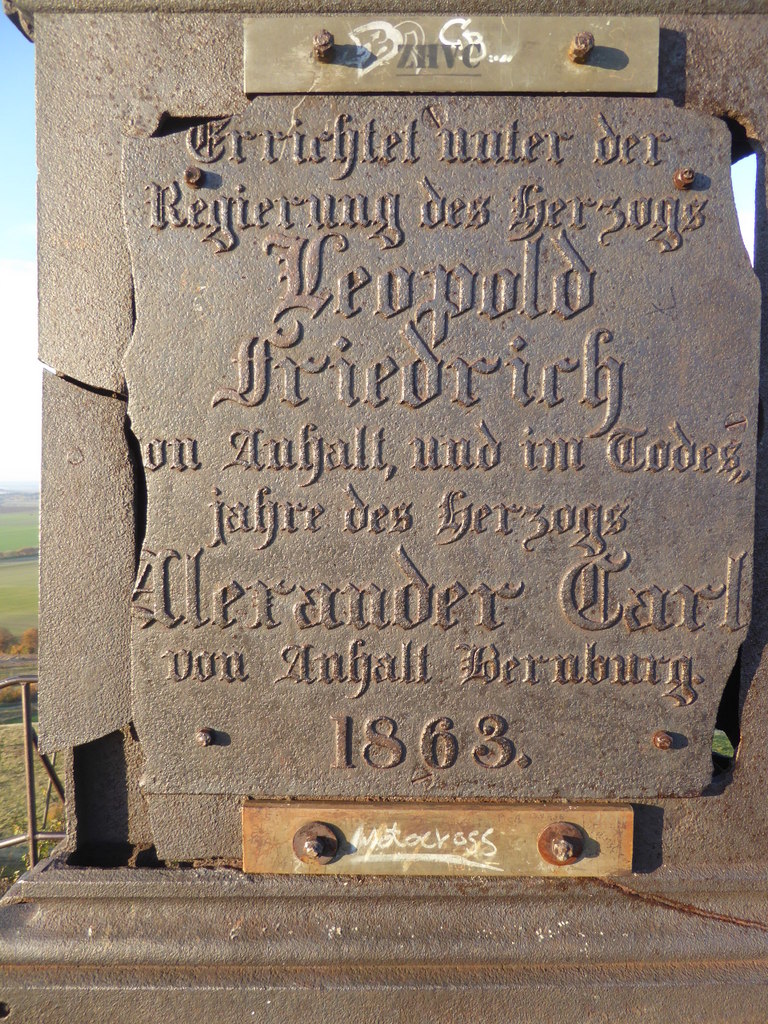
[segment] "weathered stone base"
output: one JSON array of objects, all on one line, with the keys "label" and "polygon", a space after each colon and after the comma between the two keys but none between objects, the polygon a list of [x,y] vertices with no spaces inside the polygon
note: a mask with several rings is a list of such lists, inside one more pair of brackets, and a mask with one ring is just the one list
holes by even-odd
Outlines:
[{"label": "weathered stone base", "polygon": [[734,897],[734,908],[751,907],[751,921],[734,915],[704,909],[700,881],[694,908],[681,890],[674,898],[630,893],[612,883],[531,880],[373,879],[248,877],[230,869],[75,869],[54,858],[40,865],[14,887],[0,906],[0,999],[9,1020],[59,1024],[73,1020],[122,1022],[271,1021],[287,1024],[309,1020],[443,1022],[541,1022],[583,1020],[628,1024],[635,1021],[764,1024],[768,1005],[768,888]]}]

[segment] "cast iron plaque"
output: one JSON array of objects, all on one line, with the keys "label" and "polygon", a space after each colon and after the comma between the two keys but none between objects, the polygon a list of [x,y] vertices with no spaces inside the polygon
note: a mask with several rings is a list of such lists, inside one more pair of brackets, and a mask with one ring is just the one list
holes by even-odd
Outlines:
[{"label": "cast iron plaque", "polygon": [[[748,625],[751,587],[759,293],[739,235],[729,177],[730,137],[724,123],[656,100],[298,96],[258,100],[244,114],[125,144],[123,205],[136,289],[136,329],[125,363],[131,423],[141,449],[147,488],[146,531],[133,604],[133,716],[147,759],[146,792],[342,798],[622,799],[699,793],[711,776],[711,739],[718,703]],[[673,175],[686,166],[696,171],[690,188],[676,188]]]}]

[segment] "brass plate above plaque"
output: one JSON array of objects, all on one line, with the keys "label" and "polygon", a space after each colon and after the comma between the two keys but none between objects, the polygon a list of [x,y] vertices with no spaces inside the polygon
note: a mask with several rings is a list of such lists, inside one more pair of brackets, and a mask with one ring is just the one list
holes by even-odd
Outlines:
[{"label": "brass plate above plaque", "polygon": [[[371,92],[408,93],[442,92],[651,93],[657,90],[659,47],[659,20],[653,17],[439,16],[397,14],[374,16],[360,15],[253,17],[245,18],[245,91],[249,94]],[[591,33],[595,45],[581,64],[568,55],[573,41],[581,33]],[[333,36],[333,46],[319,60],[313,48],[314,35],[324,30]]]},{"label": "brass plate above plaque", "polygon": [[495,805],[479,803],[435,804],[308,803],[248,802],[243,807],[243,867],[246,872],[289,874],[551,876],[601,877],[631,872],[633,844],[633,811],[629,805]]}]

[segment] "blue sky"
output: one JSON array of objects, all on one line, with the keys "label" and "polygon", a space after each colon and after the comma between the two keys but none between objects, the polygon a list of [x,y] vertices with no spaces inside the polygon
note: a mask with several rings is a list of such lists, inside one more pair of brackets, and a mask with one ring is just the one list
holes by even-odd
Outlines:
[{"label": "blue sky", "polygon": [[0,194],[3,198],[3,215],[0,219],[0,259],[13,258],[26,261],[35,261],[35,188],[36,182],[34,102],[34,48],[5,16],[0,22],[0,115],[2,126],[0,134]]},{"label": "blue sky", "polygon": [[34,48],[5,16],[0,13],[0,345],[3,351],[0,366],[0,482],[34,481],[39,478],[40,446],[40,368],[36,358],[36,269],[35,207],[36,173],[34,130]]},{"label": "blue sky", "polygon": [[[36,300],[35,189],[36,169],[34,135],[34,46],[0,13],[0,206],[0,344],[2,348],[0,367],[0,483],[12,481],[36,481],[39,477],[40,449],[40,367],[36,360]],[[734,188],[747,248],[752,253],[754,194],[754,158],[735,165]]]}]

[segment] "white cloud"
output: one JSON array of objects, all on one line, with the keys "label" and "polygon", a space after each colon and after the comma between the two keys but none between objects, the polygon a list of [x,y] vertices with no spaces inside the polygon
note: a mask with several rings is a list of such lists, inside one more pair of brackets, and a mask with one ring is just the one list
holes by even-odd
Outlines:
[{"label": "white cloud", "polygon": [[36,265],[33,261],[0,259],[0,481],[35,481],[39,476],[41,445],[41,387],[42,369],[37,360],[37,278]]}]

